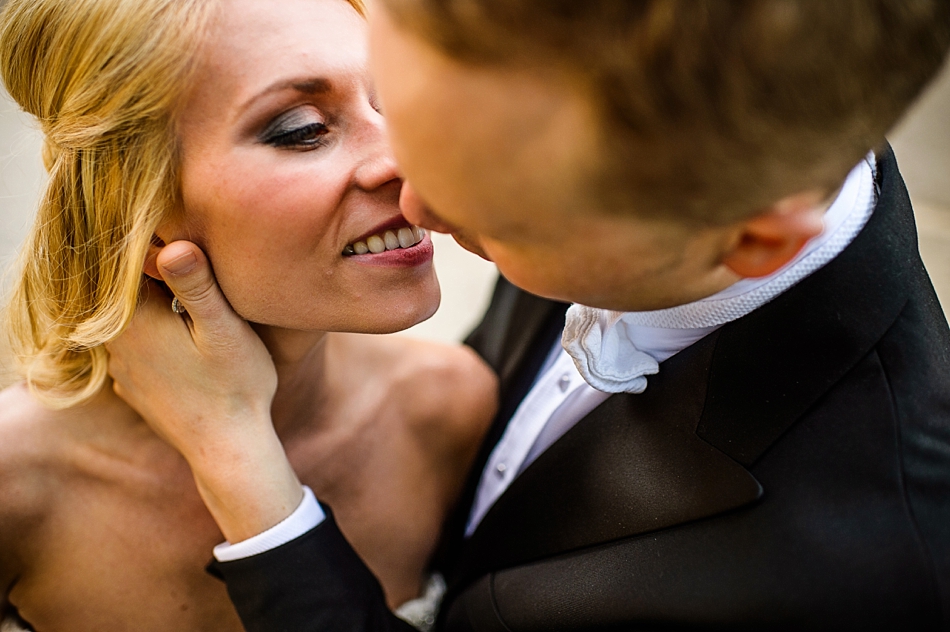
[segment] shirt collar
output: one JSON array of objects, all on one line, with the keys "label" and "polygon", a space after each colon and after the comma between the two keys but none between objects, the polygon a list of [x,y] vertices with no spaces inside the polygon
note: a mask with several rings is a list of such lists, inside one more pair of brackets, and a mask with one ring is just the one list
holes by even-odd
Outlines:
[{"label": "shirt collar", "polygon": [[774,299],[831,261],[850,244],[868,221],[876,204],[875,178],[876,158],[872,152],[851,171],[837,197],[824,215],[824,230],[809,242],[795,258],[773,274],[760,278],[742,280],[712,296],[687,304],[667,309],[643,312],[619,312],[575,305],[568,310],[562,343],[580,373],[591,386],[605,392],[642,392],[646,387],[645,376],[657,373],[659,364],[725,324],[742,317]]}]

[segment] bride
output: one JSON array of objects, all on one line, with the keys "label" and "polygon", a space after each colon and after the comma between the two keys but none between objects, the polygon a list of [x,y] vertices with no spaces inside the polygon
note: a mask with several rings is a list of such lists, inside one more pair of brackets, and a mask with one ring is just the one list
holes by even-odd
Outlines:
[{"label": "bride", "polygon": [[204,572],[210,549],[225,539],[205,507],[186,462],[113,393],[107,379],[107,345],[129,324],[142,288],[142,269],[152,278],[143,291],[163,292],[154,256],[165,243],[188,238],[207,252],[228,301],[259,333],[278,370],[273,422],[299,479],[333,509],[342,530],[380,580],[391,608],[419,596],[441,526],[494,411],[496,379],[470,350],[371,334],[399,331],[432,315],[440,297],[426,232],[407,224],[397,209],[401,183],[384,136],[383,122],[366,69],[361,0],[7,0],[0,16],[0,69],[11,96],[43,126],[49,183],[22,261],[5,324],[20,360],[23,382],[0,393],[0,613],[40,632],[241,630],[223,584]]}]

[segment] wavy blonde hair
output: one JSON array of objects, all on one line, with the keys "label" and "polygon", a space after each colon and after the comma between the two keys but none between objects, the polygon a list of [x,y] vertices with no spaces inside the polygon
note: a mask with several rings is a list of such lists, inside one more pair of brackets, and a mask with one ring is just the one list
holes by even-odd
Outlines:
[{"label": "wavy blonde hair", "polygon": [[[64,408],[84,403],[100,391],[107,380],[108,355],[103,345],[117,338],[131,321],[139,298],[144,260],[157,226],[180,207],[180,160],[176,118],[186,95],[204,32],[219,0],[7,0],[0,14],[0,73],[9,92],[24,110],[38,119],[45,135],[43,158],[50,177],[32,231],[21,253],[21,271],[6,307],[8,333],[20,374],[37,398],[52,408]],[[361,15],[365,15],[364,0],[345,0]]]},{"label": "wavy blonde hair", "polygon": [[45,135],[43,159],[50,176],[33,227],[21,255],[19,272],[6,309],[8,331],[20,371],[37,397],[51,407],[62,408],[82,403],[96,394],[106,382],[108,357],[103,344],[116,338],[132,319],[142,283],[142,268],[153,233],[160,222],[179,206],[178,147],[174,122],[177,107],[182,101],[197,48],[215,0],[7,0],[0,16],[0,71],[8,91],[23,109],[37,118]]}]

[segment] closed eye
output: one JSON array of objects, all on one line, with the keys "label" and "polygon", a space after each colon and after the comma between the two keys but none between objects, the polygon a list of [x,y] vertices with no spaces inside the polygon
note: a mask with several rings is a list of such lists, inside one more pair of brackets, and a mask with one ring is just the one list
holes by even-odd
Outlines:
[{"label": "closed eye", "polygon": [[310,123],[310,124],[294,129],[286,131],[278,131],[265,138],[265,142],[275,147],[286,148],[313,148],[324,144],[323,138],[329,131],[328,127],[322,123]]},{"label": "closed eye", "polygon": [[316,108],[309,106],[302,106],[281,114],[261,130],[258,135],[259,142],[274,147],[284,149],[309,150],[325,144],[325,136],[330,132],[324,117]]}]

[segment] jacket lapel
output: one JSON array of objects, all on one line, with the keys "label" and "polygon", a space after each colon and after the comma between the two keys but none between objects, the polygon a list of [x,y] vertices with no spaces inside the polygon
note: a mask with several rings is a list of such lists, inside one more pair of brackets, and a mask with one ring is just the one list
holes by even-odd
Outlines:
[{"label": "jacket lapel", "polygon": [[707,372],[715,344],[715,334],[665,363],[643,395],[614,395],[579,423],[535,461],[516,480],[486,516],[465,547],[459,566],[451,578],[453,586],[461,587],[485,572],[567,552],[581,547],[648,532],[721,513],[756,501],[763,489],[748,471],[696,436],[695,430],[705,399]]},{"label": "jacket lapel", "polygon": [[487,572],[708,517],[755,502],[764,491],[748,469],[829,388],[869,352],[899,314],[907,300],[909,279],[900,276],[908,258],[918,259],[912,210],[892,152],[888,147],[878,159],[879,204],[864,230],[836,259],[769,304],[723,328],[662,364],[643,395],[615,395],[575,426],[522,473],[488,513],[464,548],[450,578],[452,593]]},{"label": "jacket lapel", "polygon": [[[698,429],[699,436],[746,466],[752,466],[785,431],[873,348],[899,315],[910,294],[911,275],[926,279],[919,257],[912,209],[892,152],[889,147],[879,156],[877,180],[879,199],[873,215],[856,239],[833,261],[772,302],[720,330],[720,345],[710,367],[708,399]],[[905,263],[916,259],[915,266]]]},{"label": "jacket lapel", "polygon": [[524,370],[524,364],[530,357],[538,337],[553,312],[565,312],[567,305],[529,294],[512,285],[504,277],[500,277],[496,285],[490,305],[482,321],[465,342],[474,349],[499,375],[503,391],[508,390],[511,384]]},{"label": "jacket lapel", "polygon": [[[546,322],[554,315],[560,316],[558,330],[563,329],[563,314],[567,306],[520,291],[512,309],[512,325],[506,335],[503,350],[504,363],[501,365],[499,374],[503,392],[511,389],[517,376],[525,372],[523,365],[536,355],[532,353],[540,334],[544,332]],[[547,349],[538,349],[541,363],[547,355]],[[553,340],[542,346],[548,347],[554,342]]]},{"label": "jacket lapel", "polygon": [[500,376],[500,405],[497,415],[485,437],[457,501],[446,520],[433,565],[448,574],[464,544],[464,531],[482,472],[495,445],[500,439],[517,406],[530,389],[534,378],[555,341],[559,339],[567,305],[545,299],[526,293],[512,285],[502,277],[497,284],[490,306],[482,322],[466,340]]}]

